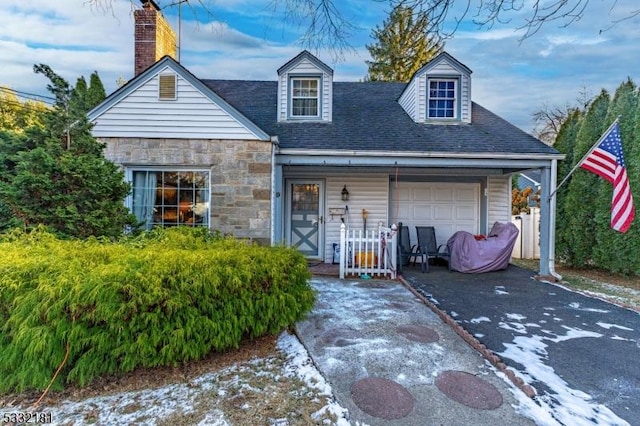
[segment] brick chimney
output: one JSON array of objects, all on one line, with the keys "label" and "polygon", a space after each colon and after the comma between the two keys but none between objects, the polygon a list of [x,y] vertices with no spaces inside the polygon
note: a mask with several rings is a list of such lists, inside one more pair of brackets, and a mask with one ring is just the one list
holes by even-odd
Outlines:
[{"label": "brick chimney", "polygon": [[175,33],[169,24],[162,15],[158,6],[153,0],[141,0],[143,7],[134,11],[135,30],[134,35],[135,40],[134,55],[134,71],[136,76],[153,64],[161,58],[166,55],[176,58],[176,37]]}]

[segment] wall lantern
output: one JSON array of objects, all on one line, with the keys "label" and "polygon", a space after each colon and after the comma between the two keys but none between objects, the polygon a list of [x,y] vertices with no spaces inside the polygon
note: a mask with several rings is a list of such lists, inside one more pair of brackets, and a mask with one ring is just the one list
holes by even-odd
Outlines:
[{"label": "wall lantern", "polygon": [[349,192],[346,187],[346,184],[341,192],[341,197],[342,201],[349,201]]}]

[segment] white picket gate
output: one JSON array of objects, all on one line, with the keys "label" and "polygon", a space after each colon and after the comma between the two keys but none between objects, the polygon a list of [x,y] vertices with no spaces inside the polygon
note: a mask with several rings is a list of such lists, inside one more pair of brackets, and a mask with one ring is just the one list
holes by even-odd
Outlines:
[{"label": "white picket gate", "polygon": [[386,277],[396,279],[397,228],[394,224],[391,228],[380,226],[376,229],[367,230],[357,229],[349,229],[342,223],[340,231],[340,278],[343,279],[349,275],[377,277]]}]

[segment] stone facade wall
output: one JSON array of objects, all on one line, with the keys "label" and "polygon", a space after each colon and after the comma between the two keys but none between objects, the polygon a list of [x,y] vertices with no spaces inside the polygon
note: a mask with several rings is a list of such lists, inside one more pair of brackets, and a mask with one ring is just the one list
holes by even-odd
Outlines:
[{"label": "stone facade wall", "polygon": [[264,141],[222,140],[153,139],[124,138],[99,138],[106,144],[105,155],[109,160],[128,168],[156,166],[206,168],[210,170],[211,177],[210,216],[211,229],[242,238],[247,238],[266,244],[270,244],[271,226],[271,161],[272,143]]}]

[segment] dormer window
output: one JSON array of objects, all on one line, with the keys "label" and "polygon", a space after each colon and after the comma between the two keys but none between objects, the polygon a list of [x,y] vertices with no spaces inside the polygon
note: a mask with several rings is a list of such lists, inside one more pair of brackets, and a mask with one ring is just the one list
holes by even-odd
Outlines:
[{"label": "dormer window", "polygon": [[457,79],[429,79],[428,104],[428,119],[453,119],[457,118],[457,112],[458,108],[457,103]]},{"label": "dormer window", "polygon": [[294,118],[316,118],[320,116],[320,77],[291,77],[291,104],[290,115]]}]

